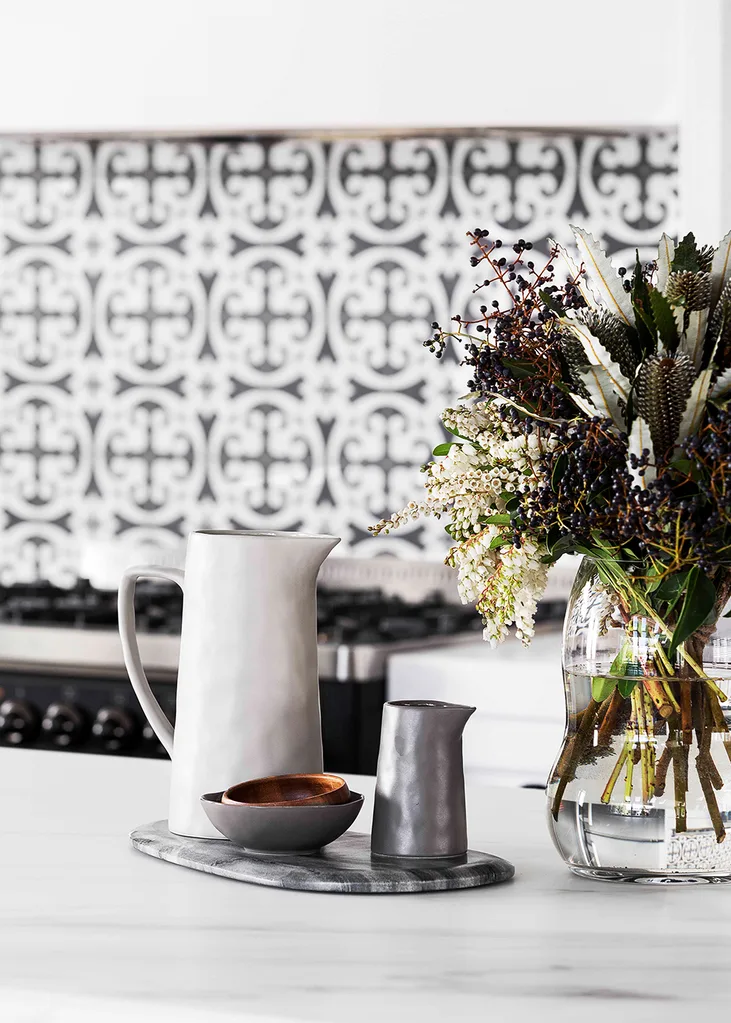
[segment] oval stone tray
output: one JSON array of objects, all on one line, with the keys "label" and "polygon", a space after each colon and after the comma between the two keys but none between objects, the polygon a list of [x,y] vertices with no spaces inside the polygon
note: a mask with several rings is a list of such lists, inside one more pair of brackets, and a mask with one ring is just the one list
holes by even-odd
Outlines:
[{"label": "oval stone tray", "polygon": [[142,853],[188,868],[254,884],[287,889],[326,892],[364,894],[399,894],[471,888],[507,881],[514,876],[514,866],[502,858],[469,850],[464,862],[422,867],[372,861],[370,853],[370,836],[350,831],[317,854],[268,857],[248,854],[225,840],[192,839],[175,835],[168,830],[167,821],[159,821],[135,829],[130,836],[133,847]]}]

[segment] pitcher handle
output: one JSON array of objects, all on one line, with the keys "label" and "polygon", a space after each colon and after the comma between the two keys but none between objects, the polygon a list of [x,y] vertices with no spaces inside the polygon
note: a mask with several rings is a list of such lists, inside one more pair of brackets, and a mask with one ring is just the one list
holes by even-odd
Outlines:
[{"label": "pitcher handle", "polygon": [[145,673],[140,654],[135,625],[134,594],[137,580],[141,578],[160,579],[175,582],[184,592],[184,572],[178,569],[155,566],[136,566],[125,569],[120,582],[118,601],[118,613],[120,634],[125,665],[134,690],[142,708],[153,730],[168,753],[172,758],[174,733],[173,727],[153,693]]}]

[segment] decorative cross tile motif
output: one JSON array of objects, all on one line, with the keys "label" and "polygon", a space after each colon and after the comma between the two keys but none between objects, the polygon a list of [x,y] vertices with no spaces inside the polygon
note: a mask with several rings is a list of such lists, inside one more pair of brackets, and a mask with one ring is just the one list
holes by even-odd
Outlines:
[{"label": "decorative cross tile motif", "polygon": [[438,413],[464,391],[468,376],[455,353],[438,364],[422,346],[432,322],[469,309],[473,279],[464,232],[485,225],[508,241],[523,235],[544,248],[548,235],[567,243],[572,219],[589,227],[622,261],[649,250],[663,230],[673,231],[676,218],[676,140],[673,132],[606,136],[531,134],[327,141],[279,138],[199,141],[0,141],[0,582],[45,577],[64,584],[73,581],[85,541],[122,535],[162,545],[200,527],[296,528],[341,535],[340,553],[443,557],[447,543],[440,522],[427,522],[383,540],[369,537],[368,524],[419,493],[419,470],[439,434]]}]

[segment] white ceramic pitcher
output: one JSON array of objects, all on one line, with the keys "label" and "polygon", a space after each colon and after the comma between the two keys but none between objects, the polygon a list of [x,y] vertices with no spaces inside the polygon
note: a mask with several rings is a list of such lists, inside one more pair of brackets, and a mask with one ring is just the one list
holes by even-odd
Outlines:
[{"label": "white ceramic pitcher", "polygon": [[[200,807],[200,796],[247,779],[279,774],[323,771],[317,659],[316,584],[319,567],[340,538],[287,532],[201,530],[189,535],[185,572],[156,566],[132,567],[124,572],[119,591],[119,623],[125,662],[132,685],[153,729],[173,759],[168,828],[178,835],[220,839]],[[182,629],[174,731],[151,690],[142,665],[135,631],[134,590],[137,578],[171,579],[184,590]]]}]

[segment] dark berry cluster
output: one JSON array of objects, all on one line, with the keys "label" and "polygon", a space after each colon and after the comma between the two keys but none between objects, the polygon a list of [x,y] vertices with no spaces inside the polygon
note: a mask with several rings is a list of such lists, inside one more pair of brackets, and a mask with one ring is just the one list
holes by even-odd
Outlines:
[{"label": "dark berry cluster", "polygon": [[[527,434],[535,432],[548,440],[521,492],[507,504],[512,519],[504,537],[519,548],[526,533],[545,540],[553,558],[563,551],[600,544],[635,560],[641,571],[649,565],[672,574],[696,564],[710,574],[720,566],[731,567],[731,413],[711,406],[703,427],[677,451],[673,444],[684,405],[661,404],[662,422],[672,413],[675,418],[665,457],[657,459],[659,430],[653,414],[652,388],[642,383],[658,361],[652,359],[654,308],[649,296],[656,265],[637,262],[632,274],[620,267],[620,276],[638,312],[636,331],[586,308],[581,287],[582,266],[575,275],[558,279],[559,247],[552,247],[546,259],[538,259],[524,238],[510,245],[478,228],[468,235],[475,250],[470,262],[484,271],[475,293],[491,291],[496,297],[485,298],[474,321],[455,316],[449,332],[433,323],[434,335],[425,343],[440,358],[450,338],[465,343],[465,364],[472,368],[469,389],[484,399],[503,398],[500,415]],[[585,353],[559,324],[566,311],[582,309],[589,326],[629,378],[637,378],[629,415],[641,413],[650,426],[655,451],[629,455],[629,438],[610,421],[579,411],[590,393],[584,388]],[[674,286],[685,289],[691,302],[687,276],[695,288],[697,273],[675,274]],[[677,376],[681,359],[659,359],[663,373],[670,362]],[[719,348],[726,343],[723,323],[718,326]]]},{"label": "dark berry cluster", "polygon": [[536,487],[526,488],[519,517],[523,528],[542,532],[551,537],[551,547],[569,538],[590,545],[594,533],[598,531],[605,542],[613,546],[622,546],[642,528],[644,511],[639,499],[642,489],[636,484],[627,468],[627,438],[613,430],[611,422],[595,418],[556,425],[551,428],[551,436],[559,442],[558,447],[542,455],[538,467],[539,481]]},{"label": "dark berry cluster", "polygon": [[719,565],[731,565],[731,410],[709,407],[708,418],[699,432],[684,442],[679,455],[650,486],[651,499],[648,503],[666,545],[668,537],[676,536],[681,555],[689,562],[696,562],[707,573]]},{"label": "dark berry cluster", "polygon": [[635,476],[643,477],[649,464],[650,452],[645,449],[640,456],[628,455],[626,434],[617,434],[608,422],[597,418],[552,426],[551,435],[560,442],[555,451],[545,452],[537,466],[538,486],[526,487],[514,525],[515,529],[537,531],[549,537],[549,546],[578,543],[590,546],[594,537],[600,537],[602,542],[644,560],[651,558],[673,572],[697,564],[710,575],[718,566],[731,566],[731,411],[714,409],[700,432],[685,442],[677,458],[666,464],[648,486],[640,486]]},{"label": "dark berry cluster", "polygon": [[474,369],[470,389],[484,396],[499,395],[516,402],[527,412],[541,416],[562,417],[575,415],[576,410],[563,380],[566,375],[556,324],[557,316],[567,309],[578,309],[584,304],[575,279],[568,278],[560,285],[554,282],[558,249],[552,248],[546,261],[537,266],[531,256],[532,244],[521,238],[509,247],[500,238],[490,239],[488,231],[477,228],[469,235],[478,252],[471,257],[471,266],[485,265],[488,273],[475,289],[476,293],[491,289],[499,296],[481,304],[479,320],[466,320],[459,316],[452,317],[457,328],[445,332],[433,323],[434,335],[426,344],[440,357],[449,338],[458,338],[465,342],[466,354],[465,363]]}]

